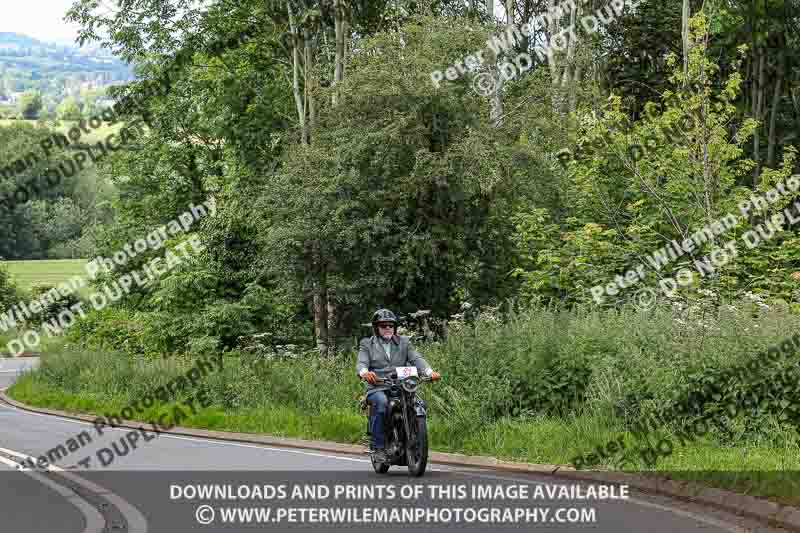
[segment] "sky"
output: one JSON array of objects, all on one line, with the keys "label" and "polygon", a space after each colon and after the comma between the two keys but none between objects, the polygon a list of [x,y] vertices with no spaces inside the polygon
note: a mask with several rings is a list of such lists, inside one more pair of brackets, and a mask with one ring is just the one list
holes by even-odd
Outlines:
[{"label": "sky", "polygon": [[[78,30],[77,25],[69,24],[63,21],[63,16],[76,0],[0,0],[4,4],[0,18],[0,32],[10,32],[21,33],[43,41],[74,44]],[[500,17],[504,13],[501,0],[496,0],[495,14]],[[111,0],[112,5],[116,4]]]},{"label": "sky", "polygon": [[75,0],[3,0],[2,16],[0,16],[0,32],[10,32],[21,33],[43,41],[64,43],[68,42],[73,43],[77,35],[78,27],[64,22],[63,18],[68,9],[72,6]]}]

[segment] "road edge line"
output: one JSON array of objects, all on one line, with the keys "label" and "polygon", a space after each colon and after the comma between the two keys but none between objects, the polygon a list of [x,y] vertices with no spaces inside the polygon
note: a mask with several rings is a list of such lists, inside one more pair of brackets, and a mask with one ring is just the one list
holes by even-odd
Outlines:
[{"label": "road edge line", "polygon": [[[665,478],[609,471],[579,471],[567,465],[544,465],[506,461],[491,457],[439,452],[431,451],[429,462],[446,465],[479,468],[501,471],[543,475],[561,479],[599,483],[626,484],[635,490],[723,510],[734,515],[754,519],[775,526],[800,533],[800,508],[782,504],[730,491],[706,486],[687,481],[677,481]],[[234,433],[181,427],[175,427],[169,430],[160,430],[164,434],[288,448],[305,449],[352,455],[365,456],[365,446],[323,441],[314,441],[257,434]],[[5,391],[0,391],[0,400],[21,410],[91,423],[97,417],[43,408],[32,407],[10,398]],[[146,422],[124,420],[116,428],[138,429]]]}]

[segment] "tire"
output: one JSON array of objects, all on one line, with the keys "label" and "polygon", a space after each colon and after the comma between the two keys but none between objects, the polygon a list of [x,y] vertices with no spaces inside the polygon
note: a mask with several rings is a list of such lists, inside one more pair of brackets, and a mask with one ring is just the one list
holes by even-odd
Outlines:
[{"label": "tire", "polygon": [[371,460],[373,468],[377,474],[386,474],[390,467],[390,463],[382,463],[375,461],[374,457],[372,457]]},{"label": "tire", "polygon": [[417,441],[415,446],[407,446],[406,452],[407,458],[407,464],[409,475],[416,477],[420,477],[425,474],[428,458],[427,422],[425,416],[416,417],[417,431]]}]

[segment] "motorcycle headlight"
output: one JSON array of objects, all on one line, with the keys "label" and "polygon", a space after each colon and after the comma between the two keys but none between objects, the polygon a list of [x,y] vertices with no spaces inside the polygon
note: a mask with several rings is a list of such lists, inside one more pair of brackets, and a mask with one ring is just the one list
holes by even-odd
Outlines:
[{"label": "motorcycle headlight", "polygon": [[418,384],[418,380],[414,378],[409,378],[403,381],[402,385],[405,391],[409,393],[413,393],[417,390]]}]

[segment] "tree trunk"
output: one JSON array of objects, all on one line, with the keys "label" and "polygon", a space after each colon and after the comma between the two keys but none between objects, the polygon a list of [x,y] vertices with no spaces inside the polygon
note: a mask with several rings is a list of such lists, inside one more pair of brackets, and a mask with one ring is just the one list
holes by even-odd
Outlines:
[{"label": "tree trunk", "polygon": [[[713,217],[712,202],[714,193],[716,189],[716,182],[710,160],[709,150],[710,138],[710,134],[708,128],[708,103],[706,95],[702,93],[701,98],[701,106],[700,113],[702,133],[703,166],[704,188],[704,209],[706,217],[706,221],[709,225],[713,223]],[[701,88],[706,85],[705,72],[701,66]],[[707,41],[705,47],[707,51]]]},{"label": "tree trunk", "polygon": [[756,88],[759,60],[758,49],[756,45],[756,26],[757,22],[756,9],[756,0],[752,0],[751,4],[750,19],[749,27],[751,42],[750,52],[748,56],[750,63],[750,103],[753,119],[756,115],[755,105],[756,99]]},{"label": "tree trunk", "polygon": [[[751,67],[751,116],[757,120],[758,113],[757,102],[758,104],[757,92],[759,57],[757,48],[753,48],[753,59]],[[758,128],[756,128],[753,135],[753,150],[754,158],[757,159],[758,149]],[[754,185],[756,185],[758,177],[757,163],[753,170],[753,177]]]},{"label": "tree trunk", "polygon": [[776,158],[776,131],[778,110],[782,93],[783,82],[785,74],[785,56],[783,50],[779,54],[776,67],[777,71],[777,78],[775,83],[773,97],[771,105],[771,112],[768,137],[767,165],[771,168],[775,168]]},{"label": "tree trunk", "polygon": [[320,355],[325,356],[328,354],[328,317],[327,294],[327,286],[325,273],[320,274],[320,279],[314,282],[313,287],[313,306],[315,333],[317,345]]},{"label": "tree trunk", "polygon": [[[504,80],[501,74],[500,68],[500,55],[493,54],[494,59],[492,76],[494,79],[494,90],[491,96],[490,113],[490,117],[495,127],[499,127],[503,125],[504,103]],[[507,20],[506,29],[512,31],[514,16],[514,0],[506,0],[505,8]]]},{"label": "tree trunk", "polygon": [[690,4],[689,0],[683,0],[682,15],[682,33],[683,53],[684,73],[684,77],[687,81],[684,83],[688,83],[689,49],[690,45],[690,30],[689,26],[690,10]]},{"label": "tree trunk", "polygon": [[345,6],[345,0],[334,0],[334,17],[335,39],[335,55],[333,85],[334,89],[332,99],[335,106],[338,100],[338,89],[337,85],[344,79],[345,45],[345,37],[347,28],[347,24]]},{"label": "tree trunk", "polygon": [[[548,60],[550,68],[551,77],[551,81],[553,84],[554,89],[559,81],[557,62],[552,47],[549,47],[549,56]],[[547,17],[548,26],[547,31],[551,44],[554,35],[558,34],[558,24],[554,17]],[[547,9],[554,10],[558,5],[558,0],[551,0],[551,6]]]},{"label": "tree trunk", "polygon": [[306,113],[303,96],[300,87],[300,64],[301,60],[300,51],[300,35],[295,20],[295,16],[291,6],[291,2],[287,2],[287,6],[290,28],[290,32],[292,36],[292,70],[293,76],[292,80],[293,86],[293,93],[295,101],[301,133],[301,140],[302,144],[309,144],[309,139],[306,118]]},{"label": "tree trunk", "polygon": [[495,87],[492,98],[490,117],[495,127],[501,127],[503,123],[504,105],[503,99],[504,97],[504,91],[503,87],[504,81],[500,73],[499,66],[499,60],[496,60],[494,76],[495,78]]},{"label": "tree trunk", "polygon": [[335,291],[331,288],[327,288],[327,315],[328,337],[328,347],[329,353],[335,352],[337,344],[338,334],[338,320],[337,307],[335,299]]},{"label": "tree trunk", "polygon": [[[574,51],[575,53],[573,34],[571,34],[568,40],[566,54],[564,60],[563,70],[560,77],[561,78],[560,83],[562,91],[567,90],[571,81],[571,62],[574,57]],[[574,10],[570,15],[570,27],[574,27],[575,17],[576,14]]]},{"label": "tree trunk", "polygon": [[582,64],[576,64],[573,76],[573,81],[570,87],[569,103],[569,107],[568,109],[570,113],[575,113],[577,106],[577,97],[578,87],[581,82],[582,78]]},{"label": "tree trunk", "polygon": [[[562,59],[559,54],[554,48],[554,37],[559,34],[560,28],[560,21],[558,16],[548,16],[546,20],[548,21],[549,44],[548,51],[548,62],[550,67],[553,107],[555,112],[559,113],[563,110],[562,95],[562,78],[561,71],[564,66],[559,63]],[[559,0],[552,0],[552,4],[549,9],[554,13],[559,12],[560,4]]]},{"label": "tree trunk", "polygon": [[760,143],[760,136],[762,113],[764,90],[766,55],[762,49],[759,49],[758,74],[754,86],[754,97],[753,116],[759,123],[754,132],[754,159],[755,163],[754,172],[754,185],[757,186],[760,180],[761,168]]},{"label": "tree trunk", "polygon": [[[523,6],[523,10],[522,19],[523,23],[530,21],[531,17],[530,4],[528,0],[524,0]],[[526,52],[530,52],[531,38],[527,33],[523,33],[523,37],[521,45],[521,49]]]},{"label": "tree trunk", "polygon": [[[574,112],[577,104],[577,85],[580,81],[581,68],[577,63],[576,57],[578,42],[577,32],[570,32],[569,41],[562,79],[561,93],[568,99],[565,103],[563,111]],[[581,4],[579,3],[576,9],[573,9],[570,14],[570,28],[576,28]]]},{"label": "tree trunk", "polygon": [[305,56],[304,67],[304,83],[306,99],[305,109],[307,110],[309,127],[309,143],[310,141],[310,136],[313,131],[316,124],[316,109],[314,91],[316,85],[314,75],[314,68],[313,57],[312,40],[307,29],[304,29],[303,33],[304,37],[304,52]]}]

